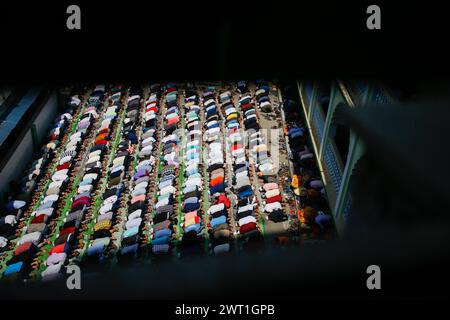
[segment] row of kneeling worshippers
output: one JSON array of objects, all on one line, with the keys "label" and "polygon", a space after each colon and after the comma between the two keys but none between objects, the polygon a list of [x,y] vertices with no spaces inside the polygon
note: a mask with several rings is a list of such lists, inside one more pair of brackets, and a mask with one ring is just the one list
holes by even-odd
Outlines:
[{"label": "row of kneeling worshippers", "polygon": [[273,110],[269,95],[270,93],[270,87],[267,81],[257,80],[256,83],[256,90],[254,95],[255,97],[255,101],[258,106],[262,112],[268,113],[272,111],[274,111]]},{"label": "row of kneeling worshippers", "polygon": [[173,226],[177,224],[175,209],[175,200],[177,192],[177,177],[179,165],[179,131],[178,127],[180,123],[180,112],[178,102],[178,90],[174,84],[168,83],[165,87],[165,95],[166,109],[164,119],[164,136],[161,141],[161,150],[160,159],[163,163],[163,169],[159,173],[156,199],[153,207],[153,211],[151,237],[152,253],[157,255],[169,253],[173,236]]},{"label": "row of kneeling worshippers", "polygon": [[54,233],[56,225],[50,223],[61,214],[69,192],[68,187],[72,185],[73,181],[72,173],[74,168],[81,159],[81,153],[86,147],[89,134],[98,118],[99,117],[97,112],[101,109],[100,102],[103,98],[105,90],[103,86],[97,86],[91,94],[90,99],[95,97],[94,103],[90,103],[80,118],[75,132],[70,135],[66,144],[61,154],[58,159],[56,170],[51,177],[43,199],[39,204],[36,210],[32,212],[30,222],[24,229],[24,233],[19,239],[9,266],[5,271],[5,275],[9,274],[26,272],[30,271],[30,266],[37,267],[32,261],[34,256],[38,250],[44,243],[48,241],[48,237]]},{"label": "row of kneeling worshippers", "polygon": [[254,102],[250,92],[249,92],[242,94],[239,99],[239,107],[240,109],[243,114],[243,122],[244,126],[247,131],[254,130],[252,131],[257,131],[261,128],[260,127],[258,119],[255,108]]},{"label": "row of kneeling worshippers", "polygon": [[207,161],[209,178],[210,196],[211,205],[207,212],[209,216],[209,237],[212,250],[214,254],[223,254],[230,251],[230,242],[232,235],[230,231],[229,216],[230,201],[226,195],[226,187],[224,164],[224,148],[221,123],[222,121],[215,100],[214,92],[210,91],[203,92],[204,107],[206,112],[206,120],[205,127],[207,146]]},{"label": "row of kneeling worshippers", "polygon": [[[247,240],[260,239],[260,232],[254,210],[255,204],[255,199],[252,185],[249,173],[249,165],[244,147],[244,142],[239,121],[227,118],[227,131],[226,136],[228,147],[231,153],[233,166],[233,189],[237,197],[237,202],[235,216],[239,230],[239,234],[242,240]],[[222,105],[222,110],[227,114],[227,108],[237,112],[232,100],[232,96],[231,92],[227,91],[220,94],[220,101]],[[228,126],[230,122],[236,124],[232,126]],[[245,103],[250,103],[250,101],[245,101]]]},{"label": "row of kneeling worshippers", "polygon": [[202,167],[202,136],[199,101],[196,91],[192,88],[187,88],[185,91],[186,97],[184,102],[186,127],[185,125],[186,144],[184,148],[185,174],[185,178],[183,188],[183,201],[182,205],[183,219],[182,223],[183,231],[181,242],[181,255],[184,256],[203,253],[201,232],[203,227],[201,202],[202,203],[203,178]]},{"label": "row of kneeling worshippers", "polygon": [[309,143],[308,130],[302,123],[302,120],[298,112],[298,105],[296,88],[286,88],[283,92],[285,97],[282,106],[286,119],[285,134],[288,138],[290,153],[290,157],[293,163],[294,173],[291,179],[291,188],[296,198],[299,208],[299,217],[302,229],[304,234],[319,235],[332,228],[333,222],[324,193],[324,185],[321,178],[321,175],[314,156],[313,149]]},{"label": "row of kneeling worshippers", "polygon": [[220,94],[219,97],[220,102],[223,115],[225,119],[227,129],[239,129],[240,127],[239,120],[239,114],[237,110],[232,101],[232,97],[231,92],[227,91]]},{"label": "row of kneeling worshippers", "polygon": [[[78,236],[83,231],[82,224],[86,213],[93,201],[93,195],[102,171],[102,163],[104,163],[111,135],[112,128],[115,121],[115,108],[107,107],[100,118],[96,131],[88,152],[84,167],[78,170],[83,173],[82,179],[76,187],[76,193],[71,199],[71,205],[67,212],[62,212],[63,222],[59,230],[55,230],[51,248],[48,256],[45,261],[45,269],[41,274],[43,281],[48,281],[62,276],[63,271],[78,243]],[[99,108],[104,99],[97,99],[97,93],[89,98],[89,106],[97,105]],[[97,87],[94,93],[98,91],[105,92],[103,87]],[[121,95],[119,94],[112,98],[118,99]],[[85,144],[90,143],[86,139]]]},{"label": "row of kneeling worshippers", "polygon": [[115,151],[112,161],[112,165],[108,170],[107,182],[105,191],[103,195],[103,200],[96,216],[94,215],[96,219],[88,245],[85,262],[101,262],[108,257],[109,249],[113,248],[113,242],[117,236],[116,233],[117,229],[116,224],[121,222],[122,218],[118,216],[119,209],[126,201],[123,196],[125,187],[130,176],[129,173],[132,159],[138,142],[136,132],[140,125],[140,120],[142,97],[143,93],[141,87],[131,87],[128,91],[128,96],[126,101],[125,116],[120,134],[120,141]]},{"label": "row of kneeling worshippers", "polygon": [[143,228],[142,227],[145,223],[145,215],[152,211],[151,207],[147,211],[149,204],[149,194],[155,185],[155,174],[154,170],[155,160],[154,153],[157,149],[156,133],[159,108],[160,90],[160,86],[157,84],[150,86],[149,96],[145,102],[145,110],[143,118],[140,138],[138,145],[139,149],[138,156],[138,160],[135,170],[132,174],[132,179],[130,183],[130,190],[127,209],[127,216],[125,221],[121,238],[120,260],[133,258],[138,254],[140,246],[140,242],[143,237]]},{"label": "row of kneeling worshippers", "polygon": [[61,147],[61,141],[70,128],[73,118],[79,112],[81,101],[76,95],[70,98],[66,105],[66,109],[62,114],[57,116],[53,122],[49,134],[46,136],[44,145],[36,155],[30,166],[26,171],[19,183],[14,183],[10,192],[9,200],[1,211],[0,220],[0,254],[6,251],[11,245],[10,241],[16,238],[19,225],[23,225],[23,223],[19,223],[27,210],[32,210],[32,206],[36,203],[38,196],[36,192],[50,177],[49,169],[57,154]]},{"label": "row of kneeling worshippers", "polygon": [[[257,174],[263,184],[259,189],[264,200],[262,204],[264,207],[264,211],[268,219],[277,222],[281,222],[287,220],[287,216],[283,209],[281,192],[279,188],[277,170],[273,163],[272,157],[269,153],[266,143],[266,138],[260,130],[250,135],[250,139],[249,143],[255,166],[257,170]],[[263,81],[258,81],[256,90],[257,89],[255,94],[258,100],[259,107],[262,109],[262,101],[271,103],[268,96],[270,88],[267,83]]]}]

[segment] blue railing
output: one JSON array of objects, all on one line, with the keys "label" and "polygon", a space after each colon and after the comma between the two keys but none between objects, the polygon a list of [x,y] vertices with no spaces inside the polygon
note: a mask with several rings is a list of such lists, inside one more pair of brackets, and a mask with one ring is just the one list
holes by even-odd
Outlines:
[{"label": "blue railing", "polygon": [[330,143],[327,143],[327,144],[324,155],[324,161],[328,169],[332,184],[336,193],[337,195],[338,193],[341,185],[342,177],[342,173],[339,166],[335,153]]},{"label": "blue railing", "polygon": [[388,104],[393,102],[391,98],[388,95],[383,88],[379,86],[375,86],[373,90],[373,92],[372,97],[370,102],[374,104]]},{"label": "blue railing", "polygon": [[345,222],[347,222],[349,217],[350,217],[352,209],[352,201],[350,196],[348,195],[347,195],[345,203],[343,210],[343,218]]},{"label": "blue railing", "polygon": [[319,143],[322,141],[323,134],[324,130],[325,120],[323,117],[321,112],[318,107],[317,107],[313,109],[312,119],[312,123],[314,128],[316,132]]}]

